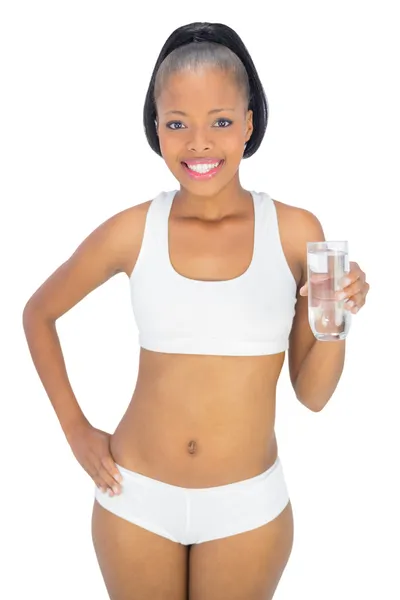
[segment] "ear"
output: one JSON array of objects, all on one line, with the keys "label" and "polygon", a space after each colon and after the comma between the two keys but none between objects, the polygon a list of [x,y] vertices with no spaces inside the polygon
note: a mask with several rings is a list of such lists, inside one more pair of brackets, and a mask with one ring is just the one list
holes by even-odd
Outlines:
[{"label": "ear", "polygon": [[248,142],[253,132],[254,127],[253,126],[253,112],[252,110],[248,110],[246,114],[246,133],[245,135],[246,143]]}]

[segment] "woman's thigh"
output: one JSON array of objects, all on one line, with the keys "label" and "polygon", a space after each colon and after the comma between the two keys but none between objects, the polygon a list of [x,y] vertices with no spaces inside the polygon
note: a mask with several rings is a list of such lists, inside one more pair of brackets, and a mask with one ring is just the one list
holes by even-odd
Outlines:
[{"label": "woman's thigh", "polygon": [[260,527],[243,533],[191,546],[189,558],[189,600],[259,600],[271,600],[290,556],[294,538],[294,525],[291,501],[275,519]]},{"label": "woman's thigh", "polygon": [[97,558],[104,581],[111,600],[187,600],[187,565],[188,551],[187,547],[158,535],[134,524],[116,515],[104,508],[95,500],[92,515],[92,538]]}]

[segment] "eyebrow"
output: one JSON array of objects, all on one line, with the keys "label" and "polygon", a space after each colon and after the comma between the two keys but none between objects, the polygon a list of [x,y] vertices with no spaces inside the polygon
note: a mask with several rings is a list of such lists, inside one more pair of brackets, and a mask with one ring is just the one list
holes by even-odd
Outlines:
[{"label": "eyebrow", "polygon": [[[210,110],[208,114],[213,114],[219,112],[230,111],[234,112],[235,109],[231,108],[218,108]],[[183,116],[188,116],[185,112],[177,110],[172,110],[168,111],[164,114],[177,114]]]}]

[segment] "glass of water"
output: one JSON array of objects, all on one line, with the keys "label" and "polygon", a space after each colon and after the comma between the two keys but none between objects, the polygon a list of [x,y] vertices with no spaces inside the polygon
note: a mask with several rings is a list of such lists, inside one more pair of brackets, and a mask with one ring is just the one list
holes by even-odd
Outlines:
[{"label": "glass of water", "polygon": [[343,280],[349,271],[348,241],[343,241],[307,242],[308,310],[309,324],[316,339],[322,341],[331,341],[342,340],[347,336],[351,322],[351,312],[344,308],[344,300],[335,300],[335,292],[343,288]]}]

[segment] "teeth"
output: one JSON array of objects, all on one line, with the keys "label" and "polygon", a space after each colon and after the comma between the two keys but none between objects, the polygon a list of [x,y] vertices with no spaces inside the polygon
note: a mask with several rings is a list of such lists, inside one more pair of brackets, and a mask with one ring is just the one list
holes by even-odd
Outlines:
[{"label": "teeth", "polygon": [[221,163],[219,162],[212,164],[202,164],[190,165],[192,166],[187,165],[189,169],[194,171],[198,173],[206,173],[215,168]]}]

